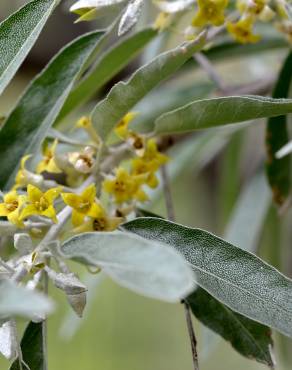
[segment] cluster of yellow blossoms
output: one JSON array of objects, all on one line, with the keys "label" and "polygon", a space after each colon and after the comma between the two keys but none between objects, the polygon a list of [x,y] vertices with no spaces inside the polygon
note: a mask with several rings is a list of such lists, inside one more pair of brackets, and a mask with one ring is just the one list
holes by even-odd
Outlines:
[{"label": "cluster of yellow blossoms", "polygon": [[[28,170],[25,163],[30,159],[29,155],[22,158],[13,189],[3,196],[3,201],[0,205],[0,216],[5,217],[13,224],[20,228],[25,226],[24,222],[30,218],[44,217],[57,224],[58,220],[56,207],[62,208],[61,203],[56,200],[61,197],[64,204],[72,208],[72,218],[73,232],[77,233],[89,231],[110,231],[116,229],[128,214],[135,210],[136,202],[143,202],[149,200],[143,186],[154,188],[158,185],[156,173],[160,166],[167,162],[168,157],[158,151],[157,145],[154,139],[137,134],[128,128],[129,123],[135,118],[136,113],[128,113],[116,127],[115,132],[119,140],[118,145],[109,148],[106,154],[114,154],[116,148],[124,145],[132,157],[125,163],[125,167],[119,166],[102,174],[102,165],[97,169],[97,154],[101,147],[101,141],[92,124],[91,120],[87,117],[83,117],[77,122],[76,127],[85,130],[91,141],[90,145],[84,146],[79,151],[62,154],[56,154],[58,139],[48,146],[45,142],[42,154],[42,158],[36,167],[35,173]],[[93,182],[80,193],[77,188],[95,171],[99,171],[93,179],[97,184]],[[109,212],[108,212],[96,195],[107,199]],[[68,186],[75,185],[76,190],[62,192]],[[61,185],[57,182],[58,176],[61,176]],[[118,158],[119,163],[125,158]],[[95,179],[102,179],[100,184]],[[106,160],[106,156],[100,160]]]},{"label": "cluster of yellow blossoms", "polygon": [[[214,26],[216,27],[225,25],[228,32],[235,40],[241,43],[254,43],[260,40],[261,36],[253,31],[257,21],[266,22],[272,21],[278,30],[284,33],[290,42],[292,42],[292,25],[290,11],[291,6],[287,0],[236,0],[236,9],[233,8],[233,2],[226,0],[197,0],[197,10],[192,20],[191,27],[186,30],[187,39],[195,37],[197,30],[207,26]],[[168,26],[170,14],[161,13],[158,17],[155,23],[156,27],[161,29]]]}]

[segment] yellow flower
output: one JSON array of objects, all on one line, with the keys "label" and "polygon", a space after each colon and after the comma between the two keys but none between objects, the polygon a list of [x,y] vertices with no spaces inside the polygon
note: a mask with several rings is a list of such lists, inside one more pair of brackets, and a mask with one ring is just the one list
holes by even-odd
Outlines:
[{"label": "yellow flower", "polygon": [[0,204],[0,216],[6,216],[9,221],[14,224],[21,227],[23,224],[19,217],[19,212],[25,202],[26,198],[26,196],[17,194],[16,190],[13,190],[5,194],[3,198],[4,202]]},{"label": "yellow flower", "polygon": [[266,22],[271,20],[274,16],[275,14],[273,10],[268,6],[269,0],[254,0],[250,1],[244,0],[238,0],[237,3],[237,7],[239,11],[242,15],[248,15],[257,17],[262,21]]},{"label": "yellow flower", "polygon": [[130,134],[130,132],[128,128],[129,123],[139,114],[136,112],[128,112],[123,118],[117,125],[114,131],[115,131],[116,135],[122,139],[127,139]]},{"label": "yellow flower", "polygon": [[77,128],[81,128],[85,130],[88,134],[91,139],[97,144],[99,144],[101,140],[94,127],[93,126],[91,118],[86,116],[83,116],[77,121],[76,126]]},{"label": "yellow flower", "polygon": [[131,162],[131,168],[132,166],[131,174],[136,175],[147,174],[147,176],[145,179],[145,184],[152,188],[156,188],[158,185],[158,180],[156,176],[153,172],[152,170],[152,166],[151,162],[147,162],[140,158],[134,158]]},{"label": "yellow flower", "polygon": [[148,200],[146,193],[141,189],[142,184],[145,183],[146,175],[141,175],[137,176],[131,175],[123,168],[119,167],[116,171],[116,176],[113,178],[104,180],[103,185],[103,190],[108,193],[114,196],[116,202],[121,203],[133,200],[137,200],[142,202]]},{"label": "yellow flower", "polygon": [[37,166],[36,171],[38,174],[47,171],[45,172],[54,173],[60,173],[62,172],[58,167],[55,161],[55,153],[58,142],[57,138],[51,146],[46,146],[43,151],[43,158],[39,163]]},{"label": "yellow flower", "polygon": [[159,152],[156,143],[154,139],[147,140],[145,151],[141,157],[135,158],[131,161],[131,169],[132,167],[131,173],[134,175],[138,175],[147,174],[145,182],[149,187],[154,188],[158,186],[158,180],[155,173],[159,168],[162,165],[168,162],[169,158],[165,155]]},{"label": "yellow flower", "polygon": [[66,204],[73,208],[72,217],[72,223],[74,226],[78,226],[82,224],[86,216],[95,218],[99,216],[99,215],[103,215],[103,210],[101,206],[96,201],[96,188],[94,184],[91,184],[79,195],[71,193],[61,193],[62,197],[65,203]]},{"label": "yellow flower", "polygon": [[124,218],[120,217],[114,217],[108,216],[103,208],[101,206],[101,209],[97,212],[95,217],[91,217],[73,230],[74,233],[78,233],[95,231],[99,232],[112,231],[116,229],[123,222]]},{"label": "yellow flower", "polygon": [[44,216],[51,219],[55,222],[57,222],[56,212],[54,206],[54,201],[59,195],[61,191],[61,187],[58,187],[50,189],[44,193],[38,188],[33,185],[29,184],[27,187],[27,203],[24,207],[20,215],[20,219],[23,220],[33,215],[37,215]]},{"label": "yellow flower", "polygon": [[235,39],[236,40],[241,43],[255,43],[259,41],[261,37],[258,35],[253,34],[254,17],[246,17],[245,18],[241,18],[238,22],[234,23],[230,23],[232,22],[227,23],[227,29],[228,31]]},{"label": "yellow flower", "polygon": [[169,158],[165,155],[159,152],[156,142],[154,139],[149,139],[147,142],[145,151],[142,157],[143,160],[151,163],[152,171],[153,171],[157,170],[160,166],[168,162]]},{"label": "yellow flower", "polygon": [[16,175],[14,188],[12,189],[16,189],[20,187],[25,187],[30,183],[34,184],[35,185],[39,185],[43,182],[43,178],[41,175],[32,173],[25,168],[25,165],[27,161],[31,156],[32,155],[26,155],[22,157],[20,164],[20,168]]},{"label": "yellow flower", "polygon": [[198,6],[199,8],[195,16],[192,21],[192,26],[197,27],[201,27],[206,25],[211,24],[215,26],[219,26],[223,24],[225,20],[225,15],[224,13],[229,1],[230,0],[198,0]]}]

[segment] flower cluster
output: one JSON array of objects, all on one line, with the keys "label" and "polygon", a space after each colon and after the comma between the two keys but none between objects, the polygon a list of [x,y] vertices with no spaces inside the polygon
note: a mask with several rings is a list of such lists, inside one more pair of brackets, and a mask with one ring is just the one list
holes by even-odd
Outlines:
[{"label": "flower cluster", "polygon": [[[0,205],[0,215],[19,228],[25,228],[26,221],[39,221],[45,218],[54,223],[58,222],[57,211],[67,206],[73,211],[71,219],[73,227],[72,232],[77,233],[89,231],[110,231],[116,229],[129,213],[134,212],[138,203],[147,201],[148,197],[145,191],[145,185],[154,188],[158,186],[158,180],[156,174],[160,167],[168,161],[168,157],[158,151],[157,145],[154,139],[139,135],[129,128],[130,123],[138,114],[130,112],[120,121],[115,130],[116,141],[114,145],[105,149],[89,117],[83,117],[75,124],[75,129],[81,129],[88,137],[85,144],[69,138],[64,143],[79,146],[78,150],[58,153],[59,140],[55,139],[51,144],[44,142],[41,160],[36,164],[34,173],[27,168],[27,163],[31,156],[27,155],[22,158],[13,189],[3,196],[3,201]],[[110,158],[115,158],[114,167],[105,168],[104,164]],[[93,180],[85,189],[83,183],[91,179]]]},{"label": "flower cluster", "polygon": [[[229,34],[237,41],[241,43],[253,43],[257,42],[261,39],[261,35],[257,32],[255,32],[255,28],[258,22],[271,22],[280,31],[284,33],[289,41],[292,42],[292,37],[291,4],[286,0],[236,0],[235,4],[228,0],[198,0],[195,5],[196,9],[190,26],[185,31],[187,38],[192,38],[196,36],[199,31],[203,28],[211,26],[218,27],[220,26],[226,29]],[[172,10],[172,14],[166,12],[166,8],[164,3],[157,2],[156,4],[162,11],[158,16],[155,23],[155,28],[162,29],[169,26],[171,18],[175,12],[174,8],[168,7]],[[189,5],[186,9],[192,9]]]}]

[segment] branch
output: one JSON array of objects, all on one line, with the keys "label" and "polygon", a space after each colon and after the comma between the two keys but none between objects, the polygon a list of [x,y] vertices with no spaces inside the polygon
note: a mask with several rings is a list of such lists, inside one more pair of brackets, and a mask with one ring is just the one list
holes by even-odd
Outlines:
[{"label": "branch", "polygon": [[[199,370],[198,358],[197,349],[197,342],[192,322],[191,317],[190,311],[187,302],[183,301],[182,302],[184,305],[186,322],[191,345],[192,353],[193,364],[194,370]],[[162,166],[161,170],[163,187],[164,191],[165,202],[167,210],[167,216],[170,221],[175,221],[174,209],[169,180],[166,166]]]}]

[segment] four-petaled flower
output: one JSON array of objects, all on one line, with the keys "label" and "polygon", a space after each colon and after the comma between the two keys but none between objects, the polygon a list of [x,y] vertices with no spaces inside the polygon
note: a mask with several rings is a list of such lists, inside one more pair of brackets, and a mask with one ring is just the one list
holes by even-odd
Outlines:
[{"label": "four-petaled flower", "polygon": [[137,200],[142,202],[148,200],[147,194],[143,191],[141,187],[145,181],[148,175],[130,175],[125,168],[119,167],[116,171],[115,177],[111,178],[105,179],[103,183],[103,190],[108,193],[112,195],[117,203],[121,203],[126,202],[133,200]]},{"label": "four-petaled flower", "polygon": [[44,216],[51,219],[55,222],[57,222],[56,212],[54,206],[54,201],[59,195],[61,191],[61,187],[52,188],[43,193],[40,189],[30,184],[27,187],[27,200],[26,204],[20,214],[20,220],[23,220],[31,216],[36,215]]},{"label": "four-petaled flower", "polygon": [[51,144],[53,145],[44,147],[43,152],[43,158],[39,163],[37,166],[36,171],[38,173],[46,172],[53,173],[60,173],[62,172],[58,167],[55,160],[55,153],[58,142],[58,140],[56,140]]},{"label": "four-petaled flower", "polygon": [[223,24],[225,20],[225,10],[228,4],[229,0],[198,0],[198,6],[199,8],[195,16],[192,21],[192,25],[195,27],[201,27],[206,25],[211,24],[215,26],[219,26]]},{"label": "four-petaled flower", "polygon": [[73,231],[74,233],[78,233],[94,231],[99,232],[111,231],[115,230],[124,219],[123,217],[116,217],[108,216],[105,210],[101,207],[98,211],[95,216],[91,216],[86,220],[78,227],[76,227]]},{"label": "four-petaled flower", "polygon": [[97,203],[96,198],[96,188],[94,184],[90,184],[80,195],[71,193],[61,193],[64,202],[68,205],[73,208],[72,217],[72,223],[74,226],[78,226],[82,224],[86,216],[95,218],[99,216],[99,215],[103,215],[103,210],[100,204]]},{"label": "four-petaled flower", "polygon": [[241,18],[238,22],[234,23],[228,22],[227,25],[227,29],[230,34],[239,42],[244,44],[245,43],[255,43],[259,41],[260,40],[260,36],[253,33],[254,20],[253,17],[243,17],[245,18]]},{"label": "four-petaled flower", "polygon": [[131,173],[134,175],[148,174],[147,175],[145,182],[149,187],[154,188],[158,186],[158,180],[155,174],[159,167],[168,162],[168,157],[165,155],[159,152],[155,140],[151,139],[147,141],[145,150],[142,156],[135,158],[131,161],[132,169]]},{"label": "four-petaled flower", "polygon": [[24,226],[23,225],[22,221],[20,220],[19,213],[24,203],[25,203],[26,197],[25,195],[18,195],[16,191],[17,190],[12,190],[3,196],[3,200],[4,202],[0,204],[0,216],[6,216],[9,221],[14,224],[20,227]]}]

